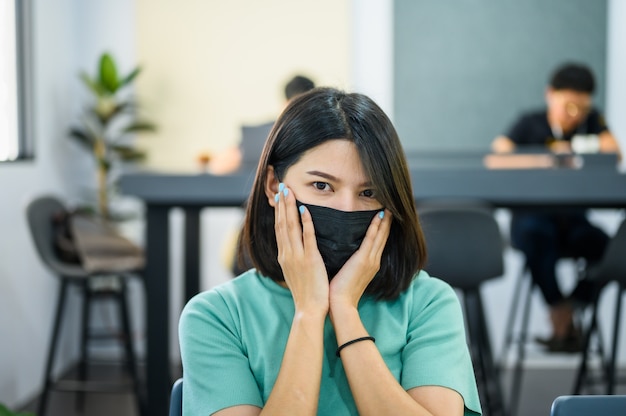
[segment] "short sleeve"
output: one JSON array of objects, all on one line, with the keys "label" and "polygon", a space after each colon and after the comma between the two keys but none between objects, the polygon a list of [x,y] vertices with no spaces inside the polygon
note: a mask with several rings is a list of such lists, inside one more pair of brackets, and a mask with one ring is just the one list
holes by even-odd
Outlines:
[{"label": "short sleeve", "polygon": [[587,134],[599,134],[603,132],[609,130],[605,120],[604,116],[594,109],[588,116],[587,125]]},{"label": "short sleeve", "polygon": [[183,394],[183,415],[209,415],[221,409],[233,406],[246,404],[263,407],[262,399],[243,347],[237,323],[238,319],[229,308],[218,291],[209,291],[197,295],[189,301],[182,312],[179,324],[179,336],[184,377]]},{"label": "short sleeve", "polygon": [[421,309],[413,310],[407,333],[407,344],[403,352],[403,370],[401,382],[406,391],[416,386],[432,385],[443,386],[456,391],[463,397],[467,414],[481,414],[481,409],[472,365],[467,344],[462,311],[456,293],[447,283],[437,279],[428,279],[433,282],[432,287],[422,288],[429,291],[427,302],[415,302]]},{"label": "short sleeve", "polygon": [[524,116],[516,121],[507,132],[506,136],[512,141],[516,144],[524,144],[529,136],[529,131],[530,125],[528,121],[528,117]]}]

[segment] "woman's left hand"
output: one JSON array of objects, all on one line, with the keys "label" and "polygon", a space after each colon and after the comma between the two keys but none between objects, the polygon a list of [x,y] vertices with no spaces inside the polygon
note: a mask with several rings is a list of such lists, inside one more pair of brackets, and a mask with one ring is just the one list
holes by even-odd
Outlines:
[{"label": "woman's left hand", "polygon": [[334,307],[356,307],[365,290],[380,268],[381,257],[389,235],[392,219],[391,212],[385,209],[383,219],[379,213],[374,217],[359,248],[348,260],[331,281],[329,297],[331,312]]}]

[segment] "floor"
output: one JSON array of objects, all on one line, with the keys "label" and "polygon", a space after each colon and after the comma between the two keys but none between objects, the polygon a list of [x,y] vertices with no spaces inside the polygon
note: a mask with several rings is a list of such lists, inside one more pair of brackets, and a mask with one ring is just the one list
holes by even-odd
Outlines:
[{"label": "floor", "polygon": [[[45,416],[139,416],[138,404],[131,389],[130,377],[120,364],[107,364],[101,363],[89,366],[88,379],[98,382],[120,385],[122,391],[114,393],[86,393],[82,408],[80,405],[75,392],[55,391],[50,392]],[[20,412],[33,412],[32,416],[36,416],[38,401],[34,400],[23,408]],[[182,373],[180,366],[172,366],[172,375],[176,378],[180,377]],[[69,380],[76,379],[74,370],[63,376],[61,380]],[[140,367],[139,372],[143,372]]]},{"label": "floor", "polygon": [[[542,362],[540,358],[530,361],[528,369],[524,373],[518,416],[549,416],[551,403],[557,396],[570,394],[574,378],[574,367],[572,357],[553,357],[549,360]],[[76,407],[75,393],[59,392],[53,392],[50,396],[47,416],[138,416],[134,395],[127,393],[107,394],[99,393],[87,394],[83,410]],[[96,377],[100,380],[127,382],[126,375],[118,367],[109,365],[101,365],[93,368],[90,377]],[[509,388],[509,372],[503,372],[503,386],[506,394]],[[36,412],[36,401],[22,409],[22,411]],[[626,394],[626,383],[617,387],[616,394]],[[179,374],[179,368],[173,368],[174,374]],[[596,389],[593,394],[601,394]]]}]

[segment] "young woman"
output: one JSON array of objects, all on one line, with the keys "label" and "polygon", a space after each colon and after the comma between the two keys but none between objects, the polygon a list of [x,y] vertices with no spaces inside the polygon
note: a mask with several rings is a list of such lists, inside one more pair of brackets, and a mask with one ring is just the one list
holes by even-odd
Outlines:
[{"label": "young woman", "polygon": [[458,300],[451,286],[421,271],[427,253],[416,213],[408,169],[396,131],[383,111],[368,97],[320,87],[293,100],[278,119],[265,146],[248,203],[242,238],[244,251],[257,266],[233,280],[194,297],[184,308],[179,327],[184,379],[184,415],[441,415],[480,414],[481,410]]}]

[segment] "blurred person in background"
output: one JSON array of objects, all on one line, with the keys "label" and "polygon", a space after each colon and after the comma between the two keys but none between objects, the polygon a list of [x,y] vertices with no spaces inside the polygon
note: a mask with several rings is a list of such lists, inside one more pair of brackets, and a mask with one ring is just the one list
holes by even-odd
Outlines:
[{"label": "blurred person in background", "polygon": [[[580,331],[574,323],[574,311],[576,306],[583,306],[589,303],[598,289],[597,285],[582,278],[570,295],[565,295],[559,287],[556,274],[556,264],[561,257],[584,258],[587,266],[601,259],[609,239],[605,232],[588,221],[585,209],[560,211],[536,211],[519,209],[513,211],[511,226],[511,237],[513,245],[524,253],[533,281],[540,289],[546,302],[549,306],[552,334],[549,338],[536,338],[551,352],[577,352],[582,344]],[[595,87],[594,76],[588,67],[575,63],[567,63],[555,69],[545,93],[546,108],[522,115],[511,127],[506,135],[497,137],[492,144],[492,150],[496,153],[510,153],[518,150],[543,148],[558,154],[577,152],[584,153],[597,152],[616,153],[620,158],[620,151],[616,140],[609,130],[602,115],[592,104],[592,97]]]},{"label": "blurred person in background", "polygon": [[[238,146],[231,147],[211,157],[208,166],[208,171],[213,174],[228,174],[240,171],[253,171],[257,165],[265,142],[274,124],[274,120],[260,125],[243,125],[241,128],[241,140]],[[287,82],[284,88],[285,105],[293,98],[314,88],[315,84],[312,80],[305,76],[301,75],[296,75]]]}]

